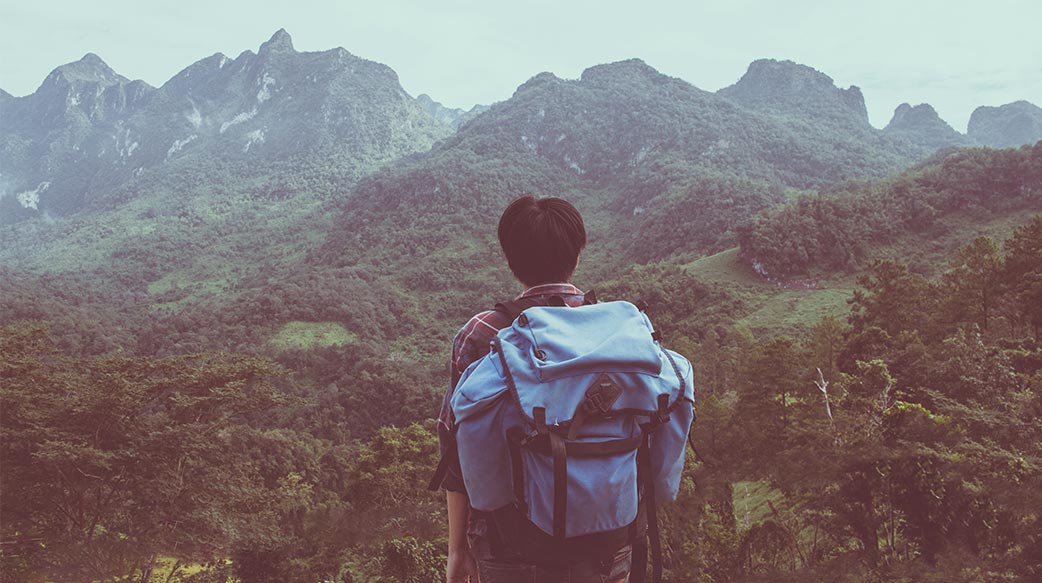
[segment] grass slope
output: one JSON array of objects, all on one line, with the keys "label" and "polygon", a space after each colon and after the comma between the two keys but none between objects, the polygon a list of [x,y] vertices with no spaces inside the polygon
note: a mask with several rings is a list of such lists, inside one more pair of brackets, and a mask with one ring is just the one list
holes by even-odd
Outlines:
[{"label": "grass slope", "polygon": [[278,331],[269,341],[270,345],[280,351],[291,350],[303,350],[335,346],[340,346],[357,341],[357,336],[338,322],[313,322],[293,321],[285,324]]},{"label": "grass slope", "polygon": [[825,316],[842,317],[848,309],[847,302],[853,292],[853,280],[848,277],[839,277],[828,280],[786,282],[772,282],[762,277],[738,258],[738,248],[733,248],[716,254],[698,259],[683,266],[692,276],[701,281],[719,285],[741,300],[748,309],[735,323],[739,326],[744,326],[757,335],[787,333],[811,327]]}]

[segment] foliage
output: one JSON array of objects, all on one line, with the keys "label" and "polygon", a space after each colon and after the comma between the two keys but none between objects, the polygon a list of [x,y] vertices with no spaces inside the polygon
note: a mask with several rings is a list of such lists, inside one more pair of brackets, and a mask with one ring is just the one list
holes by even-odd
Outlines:
[{"label": "foliage", "polygon": [[938,238],[947,228],[945,217],[976,210],[992,213],[1042,210],[1042,144],[1007,150],[970,149],[957,151],[877,185],[860,185],[836,194],[802,197],[794,203],[744,225],[739,232],[743,258],[771,277],[793,277],[821,271],[851,270],[867,257],[872,249],[896,238],[921,237]]},{"label": "foliage", "polygon": [[1,351],[3,458],[3,492],[21,503],[4,509],[3,538],[16,544],[16,559],[28,569],[40,570],[64,579],[105,579],[153,569],[158,556],[175,548],[182,556],[204,561],[220,555],[231,541],[239,537],[251,514],[270,502],[264,491],[253,487],[258,478],[251,460],[228,448],[237,429],[236,420],[276,404],[279,398],[265,379],[278,369],[257,359],[229,354],[203,354],[154,360],[116,356],[72,358],[56,350],[41,327],[16,325],[3,328]]}]

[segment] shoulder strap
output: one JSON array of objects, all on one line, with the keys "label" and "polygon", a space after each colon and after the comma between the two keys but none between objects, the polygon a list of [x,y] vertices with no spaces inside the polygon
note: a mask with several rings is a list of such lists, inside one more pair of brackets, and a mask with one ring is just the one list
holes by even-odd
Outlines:
[{"label": "shoulder strap", "polygon": [[[513,322],[521,313],[529,308],[539,306],[549,306],[562,307],[566,305],[564,299],[559,296],[554,295],[546,298],[529,297],[496,303],[493,309],[505,315]],[[596,293],[592,290],[584,294],[584,298],[583,305],[591,305],[597,303]]]},{"label": "shoulder strap", "polygon": [[445,478],[449,468],[458,458],[458,449],[455,440],[455,430],[453,430],[450,438],[451,442],[450,446],[441,457],[434,473],[428,485],[428,490],[433,491],[437,491],[441,486]]},{"label": "shoulder strap", "polygon": [[548,304],[543,300],[532,298],[519,298],[519,299],[498,303],[494,306],[494,310],[503,314],[512,322],[525,310],[532,307],[546,305]]},{"label": "shoulder strap", "polygon": [[643,556],[635,558],[635,564],[639,565],[640,572],[631,571],[631,580],[637,583],[644,583],[646,579],[646,569],[649,551],[652,569],[652,583],[662,583],[662,553],[655,494],[655,480],[651,473],[651,442],[654,431],[669,421],[668,393],[658,397],[658,409],[655,415],[651,416],[648,423],[641,425],[642,433],[641,437],[642,441],[637,453],[637,469],[638,491],[643,493],[643,502],[646,513],[647,537],[644,541],[636,541],[634,551],[639,551]]}]

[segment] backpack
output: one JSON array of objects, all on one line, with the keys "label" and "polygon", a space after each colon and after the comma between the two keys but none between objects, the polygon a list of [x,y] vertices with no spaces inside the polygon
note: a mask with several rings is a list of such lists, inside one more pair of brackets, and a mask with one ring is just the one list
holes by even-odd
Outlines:
[{"label": "backpack", "polygon": [[[497,309],[517,317],[492,340],[489,355],[472,363],[461,377],[450,402],[456,421],[456,447],[471,507],[492,513],[498,531],[510,540],[525,560],[539,564],[567,564],[584,557],[613,552],[629,541],[635,546],[631,582],[643,581],[648,541],[650,537],[655,582],[661,577],[661,563],[655,503],[676,498],[693,413],[693,386],[690,362],[664,347],[643,310],[628,302],[605,302],[576,307],[542,306],[523,301],[497,305]],[[447,462],[443,458],[431,486],[440,484]]]}]

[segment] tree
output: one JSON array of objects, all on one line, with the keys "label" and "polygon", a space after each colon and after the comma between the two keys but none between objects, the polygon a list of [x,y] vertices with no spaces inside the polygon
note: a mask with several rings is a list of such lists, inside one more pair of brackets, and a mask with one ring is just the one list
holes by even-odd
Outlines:
[{"label": "tree", "polygon": [[741,426],[746,437],[745,446],[755,453],[755,459],[748,459],[752,463],[762,463],[762,457],[770,457],[771,453],[785,447],[791,428],[791,410],[796,401],[802,379],[801,368],[804,356],[792,340],[786,337],[780,337],[762,343],[756,347],[752,361],[747,366],[738,402]]},{"label": "tree", "polygon": [[0,329],[0,420],[3,509],[2,535],[6,548],[14,548],[25,568],[59,580],[109,580],[136,576],[147,582],[160,554],[171,554],[201,562],[218,558],[240,531],[262,527],[251,515],[268,504],[269,497],[250,462],[227,444],[243,415],[267,409],[279,399],[266,378],[279,372],[275,366],[255,358],[223,353],[151,359],[116,356],[75,358],[57,351],[45,327],[17,323]]},{"label": "tree", "polygon": [[1035,338],[1039,339],[1039,331],[1042,326],[1042,215],[1036,215],[1029,223],[1015,230],[1013,236],[1004,243],[1004,281],[1013,297],[1020,316],[1028,325],[1032,326]]},{"label": "tree", "polygon": [[966,313],[984,330],[988,330],[989,320],[1001,282],[1002,268],[1002,260],[999,253],[999,246],[989,237],[977,237],[973,242],[957,251],[950,263],[950,269],[943,277],[949,292],[948,300],[950,307],[949,312],[954,320],[962,319]]}]

